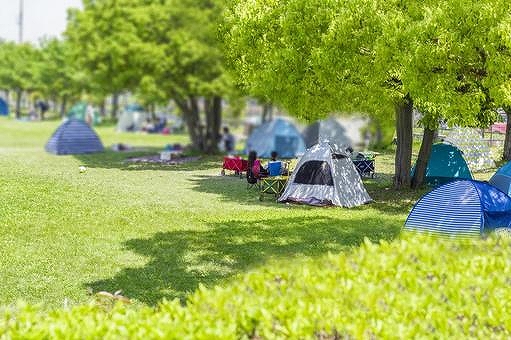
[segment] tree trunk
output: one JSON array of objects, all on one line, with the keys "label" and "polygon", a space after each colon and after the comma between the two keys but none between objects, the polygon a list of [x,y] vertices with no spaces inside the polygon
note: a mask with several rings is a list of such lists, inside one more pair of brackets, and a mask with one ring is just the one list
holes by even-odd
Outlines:
[{"label": "tree trunk", "polygon": [[506,109],[507,122],[506,127],[506,132],[504,145],[503,158],[506,162],[511,160],[511,109],[509,112],[507,108]]},{"label": "tree trunk", "polygon": [[23,90],[20,89],[16,90],[16,102],[15,115],[16,119],[19,119],[21,115],[21,107],[22,91]]},{"label": "tree trunk", "polygon": [[105,99],[103,99],[100,104],[99,106],[100,108],[100,114],[102,118],[106,117],[106,110]]},{"label": "tree trunk", "polygon": [[218,143],[221,138],[220,134],[221,118],[222,104],[221,97],[215,95],[213,98],[206,100],[206,105],[205,110],[207,127],[206,125],[205,144],[205,152],[209,154],[217,153],[218,149]]},{"label": "tree trunk", "polygon": [[264,123],[272,120],[273,118],[273,106],[271,103],[267,103],[263,105],[263,110],[261,122]]},{"label": "tree trunk", "polygon": [[117,117],[118,110],[119,106],[119,93],[114,93],[112,96],[112,110],[111,115],[112,119],[116,119]]},{"label": "tree trunk", "polygon": [[197,100],[197,97],[191,96],[187,99],[175,99],[176,102],[183,114],[183,117],[187,126],[192,146],[196,151],[204,152],[204,128],[200,122],[199,111]]},{"label": "tree trunk", "polygon": [[60,114],[61,118],[65,118],[64,117],[66,113],[67,101],[67,95],[64,95],[62,98],[60,110]]},{"label": "tree trunk", "polygon": [[413,102],[409,95],[407,94],[400,103],[396,105],[396,122],[397,148],[395,158],[395,168],[394,187],[397,189],[402,189],[410,186],[410,174],[412,145],[412,130],[413,126],[412,117]]},{"label": "tree trunk", "polygon": [[421,145],[415,167],[414,172],[411,183],[411,188],[415,189],[419,188],[424,182],[427,165],[431,152],[434,139],[435,139],[437,129],[432,130],[426,127],[425,126],[422,140]]}]

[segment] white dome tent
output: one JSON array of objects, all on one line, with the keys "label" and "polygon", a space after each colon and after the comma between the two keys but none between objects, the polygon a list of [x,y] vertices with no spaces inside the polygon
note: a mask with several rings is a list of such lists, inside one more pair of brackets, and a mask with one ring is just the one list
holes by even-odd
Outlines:
[{"label": "white dome tent", "polygon": [[347,207],[349,208],[368,203],[372,201],[366,190],[356,169],[348,153],[334,144],[324,142],[313,146],[302,156],[289,180],[283,193],[278,200],[280,202],[294,202],[315,205],[331,205]]}]

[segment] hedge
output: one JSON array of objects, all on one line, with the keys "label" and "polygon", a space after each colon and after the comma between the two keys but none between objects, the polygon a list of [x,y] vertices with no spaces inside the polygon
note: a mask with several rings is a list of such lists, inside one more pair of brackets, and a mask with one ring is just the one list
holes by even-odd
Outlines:
[{"label": "hedge", "polygon": [[189,298],[184,307],[178,300],[163,301],[156,307],[117,303],[110,307],[96,302],[86,305],[46,312],[37,307],[26,305],[4,308],[0,314],[0,333],[9,338],[150,338],[238,339],[281,338],[301,339],[306,338],[328,339],[343,338],[408,338],[417,337],[440,338],[509,338],[511,334],[511,253],[509,240],[492,238],[463,244],[420,237],[412,237],[405,240],[375,244],[366,241],[359,247],[348,253],[326,255],[320,258],[298,261],[285,268],[277,265],[240,275],[233,283],[208,289],[201,287]]}]

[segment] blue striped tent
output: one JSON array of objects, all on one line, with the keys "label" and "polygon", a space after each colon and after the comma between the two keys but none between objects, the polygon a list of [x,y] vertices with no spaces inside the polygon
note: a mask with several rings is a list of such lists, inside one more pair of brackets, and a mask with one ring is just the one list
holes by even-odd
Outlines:
[{"label": "blue striped tent", "polygon": [[485,182],[469,180],[460,180],[445,184],[426,194],[415,204],[405,223],[404,230],[436,234],[444,236],[468,238],[477,237],[496,228],[511,227],[511,198],[501,191]]},{"label": "blue striped tent", "polygon": [[511,195],[511,161],[505,164],[500,168],[497,171],[491,178],[489,182],[491,185],[499,189],[509,195]]},{"label": "blue striped tent", "polygon": [[89,125],[80,120],[74,119],[70,119],[59,126],[47,143],[45,147],[47,152],[59,155],[93,153],[98,152],[102,152],[104,148],[99,138]]}]

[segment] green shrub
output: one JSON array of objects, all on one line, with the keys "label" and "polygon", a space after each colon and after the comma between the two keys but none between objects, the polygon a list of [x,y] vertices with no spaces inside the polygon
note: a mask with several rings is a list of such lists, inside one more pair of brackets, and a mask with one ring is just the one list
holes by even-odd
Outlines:
[{"label": "green shrub", "polygon": [[348,254],[327,255],[319,259],[301,260],[285,268],[276,265],[262,271],[254,271],[240,276],[236,284],[211,289],[199,288],[189,299],[185,307],[178,300],[164,301],[156,308],[118,304],[111,307],[96,303],[45,313],[34,307],[25,305],[5,309],[0,316],[0,333],[9,338],[197,338],[209,339],[260,338],[319,338],[323,339],[339,337],[362,338],[408,338],[417,337],[440,338],[509,338],[511,331],[511,302],[509,291],[511,280],[511,243],[506,240],[491,239],[464,244],[417,237],[390,243],[371,244],[368,240],[359,248]]}]

